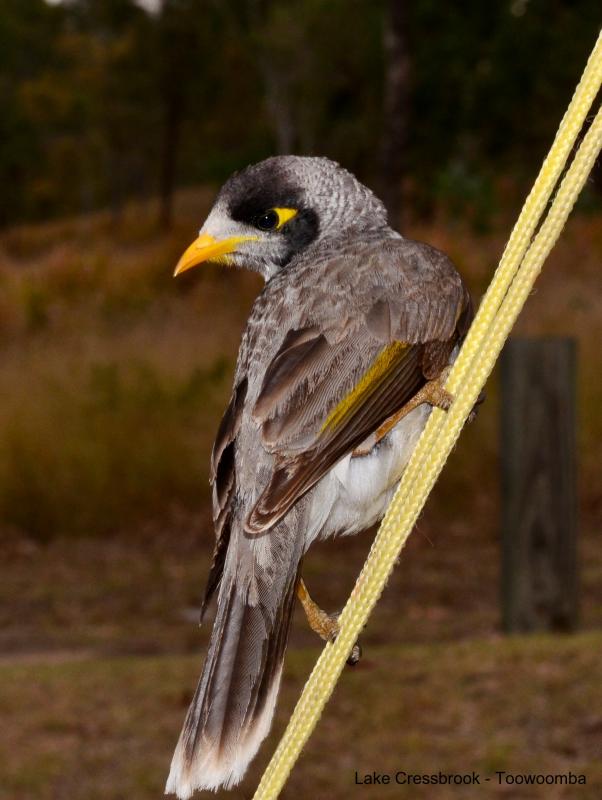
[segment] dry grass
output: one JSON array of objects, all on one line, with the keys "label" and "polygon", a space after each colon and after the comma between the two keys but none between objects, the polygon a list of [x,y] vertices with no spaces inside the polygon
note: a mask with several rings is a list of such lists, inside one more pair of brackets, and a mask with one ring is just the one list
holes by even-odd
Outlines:
[{"label": "dry grass", "polygon": [[[602,746],[602,669],[598,655],[602,642],[600,633],[561,639],[542,637],[376,648],[357,669],[345,671],[335,697],[292,775],[284,797],[345,798],[349,797],[437,799],[495,797],[598,800],[602,789],[602,767],[599,757]],[[197,657],[181,657],[108,659],[0,665],[0,703],[4,733],[0,747],[0,763],[4,763],[0,796],[12,800],[80,800],[157,799],[161,796],[171,752],[198,670]],[[249,798],[317,653],[313,649],[290,650],[275,730],[241,787],[220,797]],[[477,787],[368,787],[355,785],[355,775],[373,771],[394,774],[399,770],[418,773],[474,771],[493,780]],[[545,773],[585,773],[586,787],[497,787],[496,770]]]},{"label": "dry grass", "polygon": [[[189,239],[207,207],[202,193],[192,204],[200,206],[194,216],[182,197],[182,229],[163,237],[147,234],[138,242],[136,230],[127,219],[119,236],[106,230],[102,218],[9,233],[1,243],[5,252],[0,264],[7,313],[1,315],[6,345],[1,355],[0,456],[0,504],[3,519],[39,540],[59,534],[100,534],[163,514],[174,504],[195,506],[206,493],[205,464],[214,431],[228,393],[237,340],[255,288],[248,276],[240,276],[237,294],[233,294],[224,276],[209,268],[197,283],[171,281],[171,269],[185,241]],[[153,210],[139,209],[141,220]],[[207,311],[219,308],[218,320]]]},{"label": "dry grass", "polygon": [[[600,662],[602,611],[599,544],[593,530],[586,538],[583,622],[588,631],[577,636],[508,638],[497,635],[498,553],[491,522],[494,507],[485,495],[469,501],[473,516],[446,509],[445,495],[438,493],[422,519],[362,637],[364,657],[358,669],[347,670],[293,777],[284,797],[400,797],[451,800],[456,797],[569,798],[597,799],[602,789],[599,755],[602,744],[602,676]],[[210,626],[196,627],[195,619],[212,536],[207,518],[175,514],[166,527],[147,526],[122,539],[67,538],[41,546],[18,539],[4,542],[0,555],[4,567],[0,593],[0,715],[4,726],[0,746],[0,798],[8,800],[159,798],[183,714],[198,675]],[[354,772],[382,771],[475,771],[495,775],[495,770],[546,772],[585,771],[587,787],[528,791],[488,785],[482,790],[375,788],[355,787]],[[369,547],[369,535],[315,547],[306,562],[305,577],[317,597],[331,610],[340,606]],[[317,654],[316,641],[299,612],[293,628],[276,728],[241,789],[226,797],[249,797]],[[477,528],[473,520],[490,521],[488,528]]]}]

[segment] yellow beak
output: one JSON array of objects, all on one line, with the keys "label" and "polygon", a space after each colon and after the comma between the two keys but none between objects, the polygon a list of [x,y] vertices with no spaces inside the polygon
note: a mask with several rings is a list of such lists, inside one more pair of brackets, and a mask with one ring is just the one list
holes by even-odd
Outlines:
[{"label": "yellow beak", "polygon": [[240,243],[244,241],[256,240],[259,237],[249,236],[236,236],[221,240],[221,241],[208,234],[202,234],[189,246],[179,260],[174,273],[174,277],[191,268],[207,261],[214,260],[218,260],[225,255],[235,251]]}]

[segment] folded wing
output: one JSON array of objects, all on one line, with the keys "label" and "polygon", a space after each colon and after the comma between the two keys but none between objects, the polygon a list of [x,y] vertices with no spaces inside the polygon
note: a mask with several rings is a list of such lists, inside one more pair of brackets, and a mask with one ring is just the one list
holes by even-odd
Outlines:
[{"label": "folded wing", "polygon": [[358,265],[346,263],[346,269],[362,269],[361,293],[350,295],[343,314],[339,300],[334,315],[326,297],[322,310],[313,308],[309,326],[290,330],[268,368],[252,412],[261,429],[264,447],[276,456],[271,479],[246,520],[246,530],[253,535],[268,530],[290,510],[292,506],[334,466],[410,400],[426,381],[437,377],[449,361],[452,350],[465,333],[472,317],[470,298],[455,268],[444,255],[432,248],[401,240],[367,253],[357,253]]}]

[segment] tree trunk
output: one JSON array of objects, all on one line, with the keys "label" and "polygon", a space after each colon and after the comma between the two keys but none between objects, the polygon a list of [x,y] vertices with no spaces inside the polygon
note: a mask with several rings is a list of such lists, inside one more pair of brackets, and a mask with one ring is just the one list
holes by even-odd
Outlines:
[{"label": "tree trunk", "polygon": [[173,200],[175,188],[177,169],[177,160],[183,109],[183,103],[179,90],[168,94],[165,99],[165,117],[162,148],[160,182],[160,201],[159,224],[165,231],[171,227],[173,215]]},{"label": "tree trunk", "polygon": [[291,92],[288,78],[271,60],[269,55],[260,57],[260,64],[265,90],[265,100],[268,113],[273,128],[277,152],[281,154],[289,154],[295,151],[297,137],[291,102]]},{"label": "tree trunk", "polygon": [[408,40],[408,9],[407,0],[388,0],[383,33],[383,43],[385,56],[383,133],[382,144],[382,196],[389,213],[389,218],[393,227],[401,226],[405,212],[403,192],[403,186],[407,168],[407,148],[409,109],[410,63]]}]

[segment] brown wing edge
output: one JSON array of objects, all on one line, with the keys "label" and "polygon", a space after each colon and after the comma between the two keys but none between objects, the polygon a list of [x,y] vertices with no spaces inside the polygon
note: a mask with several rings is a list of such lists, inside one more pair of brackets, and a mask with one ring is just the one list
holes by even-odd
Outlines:
[{"label": "brown wing edge", "polygon": [[247,391],[247,381],[246,376],[234,389],[230,402],[221,420],[212,452],[210,481],[213,487],[213,511],[216,542],[200,612],[200,622],[202,622],[208,606],[221,581],[225,559],[230,539],[231,525],[231,513],[236,481],[234,453],[236,437],[240,428],[243,407]]}]

